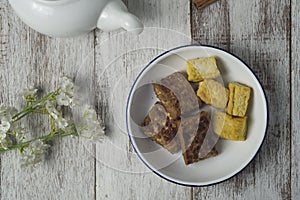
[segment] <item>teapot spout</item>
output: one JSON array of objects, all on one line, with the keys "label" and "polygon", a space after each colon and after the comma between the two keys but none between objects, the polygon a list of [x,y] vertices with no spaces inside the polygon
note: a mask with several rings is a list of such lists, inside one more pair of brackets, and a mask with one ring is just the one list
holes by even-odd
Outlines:
[{"label": "teapot spout", "polygon": [[143,30],[143,25],[139,19],[135,16],[132,14],[128,12],[127,8],[122,1],[118,0],[110,0],[106,6],[103,10],[99,18],[97,23],[97,27],[104,31],[110,31],[115,30],[121,28],[123,28],[128,31],[136,34],[140,34]]}]

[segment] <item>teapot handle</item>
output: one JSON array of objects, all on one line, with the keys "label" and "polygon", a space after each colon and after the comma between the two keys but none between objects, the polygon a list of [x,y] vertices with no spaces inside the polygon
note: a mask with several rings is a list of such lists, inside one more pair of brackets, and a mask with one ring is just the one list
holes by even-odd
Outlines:
[{"label": "teapot handle", "polygon": [[119,0],[112,0],[107,3],[107,4],[103,10],[98,20],[97,25],[98,28],[104,31],[111,31],[116,29],[123,28],[128,31],[132,32],[136,34],[140,34],[143,30],[143,25],[139,19],[135,16],[132,14],[128,12],[127,8],[123,2]]}]

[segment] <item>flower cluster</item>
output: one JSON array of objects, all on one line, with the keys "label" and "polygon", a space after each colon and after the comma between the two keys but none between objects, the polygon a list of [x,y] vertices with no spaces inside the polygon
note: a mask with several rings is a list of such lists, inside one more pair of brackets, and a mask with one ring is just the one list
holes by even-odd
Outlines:
[{"label": "flower cluster", "polygon": [[[104,136],[104,124],[98,120],[96,112],[90,105],[81,105],[77,102],[80,102],[77,92],[77,88],[69,78],[63,77],[60,85],[57,90],[51,92],[38,100],[38,90],[32,87],[27,89],[23,92],[23,96],[26,102],[26,105],[24,109],[18,112],[16,108],[0,106],[0,153],[12,150],[19,150],[22,156],[21,155],[22,166],[35,165],[43,160],[44,157],[50,147],[49,142],[57,138],[60,138],[68,136],[79,136],[91,139],[94,141],[101,141]],[[31,138],[28,130],[20,125],[19,121],[24,117],[32,113],[36,113],[46,115],[50,118],[50,129],[49,133],[35,138]],[[79,109],[82,111],[80,116],[76,116],[80,120],[75,123],[73,119],[67,120],[64,116],[62,107],[69,109]]]},{"label": "flower cluster", "polygon": [[0,147],[2,147],[4,149],[8,149],[8,148],[12,143],[13,142],[11,136],[12,133],[10,131],[12,124],[13,117],[17,112],[16,108],[0,106]]},{"label": "flower cluster", "polygon": [[62,79],[62,83],[60,87],[60,91],[58,95],[57,96],[56,101],[57,99],[57,104],[61,106],[68,106],[72,107],[76,105],[76,95],[77,89],[74,85],[72,81],[68,78],[67,77],[63,77]]},{"label": "flower cluster", "polygon": [[45,158],[47,150],[50,148],[50,145],[46,144],[46,143],[39,139],[38,140],[32,141],[28,146],[26,149],[24,149],[21,155],[21,165],[24,166],[35,165],[40,162]]},{"label": "flower cluster", "polygon": [[93,140],[94,141],[102,141],[105,131],[102,121],[98,121],[96,111],[93,109],[92,109],[90,105],[84,105],[83,110],[83,114],[80,123],[76,126],[77,130],[78,133],[83,137],[85,137]]}]

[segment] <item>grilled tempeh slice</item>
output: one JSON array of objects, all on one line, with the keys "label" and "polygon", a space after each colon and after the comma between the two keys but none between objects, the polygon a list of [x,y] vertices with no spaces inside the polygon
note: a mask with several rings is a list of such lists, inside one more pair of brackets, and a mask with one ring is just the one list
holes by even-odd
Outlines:
[{"label": "grilled tempeh slice", "polygon": [[210,157],[217,156],[218,152],[215,147],[218,140],[218,136],[210,130],[209,132],[210,117],[208,113],[204,111],[202,112],[190,117],[182,118],[181,122],[181,126],[179,128],[178,134],[185,163],[187,165],[191,164]]},{"label": "grilled tempeh slice", "polygon": [[178,152],[180,148],[180,146],[176,136],[178,131],[178,127],[180,123],[180,121],[171,119],[172,118],[168,117],[167,113],[164,107],[161,102],[156,102],[146,117],[142,125],[142,130],[149,138],[165,148],[170,152],[174,154]]},{"label": "grilled tempeh slice", "polygon": [[158,81],[153,83],[154,90],[158,99],[160,100],[166,109],[171,119],[179,119],[181,115],[197,110],[202,104],[200,99],[196,95],[191,85],[183,74],[179,72],[176,72]]}]

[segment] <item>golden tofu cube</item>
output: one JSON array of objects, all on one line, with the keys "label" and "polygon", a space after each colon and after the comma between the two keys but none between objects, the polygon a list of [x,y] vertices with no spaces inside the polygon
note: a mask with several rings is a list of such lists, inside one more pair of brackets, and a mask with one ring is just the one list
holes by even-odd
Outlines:
[{"label": "golden tofu cube", "polygon": [[228,84],[229,92],[229,99],[228,106],[226,110],[227,113],[234,116],[244,117],[246,114],[251,94],[251,88],[245,85],[238,83],[233,82]]},{"label": "golden tofu cube", "polygon": [[199,96],[201,100],[207,104],[214,106],[212,107],[221,108],[225,108],[227,104],[228,100],[229,92],[223,85],[218,82],[211,79],[207,79],[209,80],[205,80],[199,83],[199,87],[197,92],[197,96]]},{"label": "golden tofu cube", "polygon": [[188,60],[186,69],[188,76],[188,80],[192,82],[197,82],[202,81],[205,79],[211,79],[220,76],[220,71],[218,70],[215,57],[211,56],[211,57],[200,58]]},{"label": "golden tofu cube", "polygon": [[247,117],[234,117],[227,114],[219,111],[215,111],[214,113],[213,122],[214,132],[220,136],[220,138],[228,140],[233,140],[242,141],[246,140],[247,130]]},{"label": "golden tofu cube", "polygon": [[220,138],[230,140],[242,141],[246,140],[247,122],[247,117],[234,117],[227,114],[219,111],[215,111],[214,113],[213,122],[213,128],[215,133],[219,135]]}]

